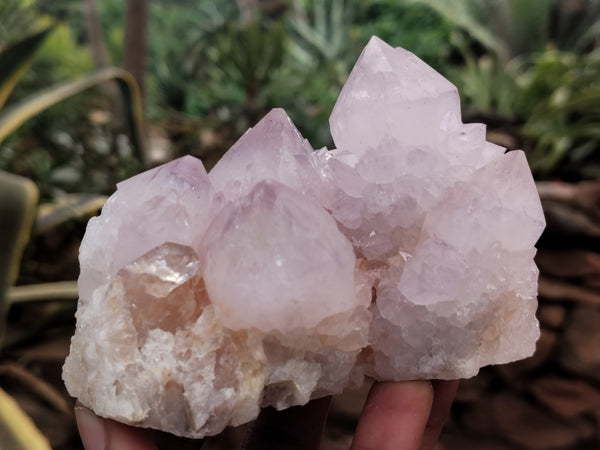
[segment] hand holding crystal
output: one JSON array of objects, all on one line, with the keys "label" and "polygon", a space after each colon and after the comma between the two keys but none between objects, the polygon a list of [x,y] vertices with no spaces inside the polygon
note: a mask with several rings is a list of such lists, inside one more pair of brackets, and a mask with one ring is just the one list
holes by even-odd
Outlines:
[{"label": "hand holding crystal", "polygon": [[[359,420],[351,450],[377,449],[382,450],[433,450],[447,415],[459,381],[407,381],[401,382],[375,383],[370,392]],[[247,450],[282,450],[293,449],[314,450],[318,449],[329,406],[329,397],[312,401],[304,406],[299,406],[278,412],[271,408],[263,410],[256,421],[250,425],[242,449]],[[141,450],[154,450],[158,448],[151,431],[128,426],[108,419],[99,418],[84,406],[78,406],[75,413],[85,450],[116,450],[120,449]],[[202,448],[202,441],[187,440],[184,447],[180,440],[176,448],[181,450]]]}]

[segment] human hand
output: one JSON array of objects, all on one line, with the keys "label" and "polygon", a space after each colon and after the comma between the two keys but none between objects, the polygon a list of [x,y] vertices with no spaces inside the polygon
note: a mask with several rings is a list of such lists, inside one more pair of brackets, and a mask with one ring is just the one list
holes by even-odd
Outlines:
[{"label": "human hand", "polygon": [[[446,419],[458,385],[458,381],[435,380],[431,381],[377,382],[371,388],[358,423],[351,450],[433,450]],[[293,407],[280,412],[271,407],[263,409],[257,420],[250,425],[242,448],[246,450],[318,450],[329,407],[330,397],[311,401],[302,407]],[[79,431],[86,450],[158,450],[155,436],[150,430],[132,427],[111,420],[99,418],[86,408],[78,405],[75,410]],[[187,440],[186,448],[201,448],[202,441]]]}]

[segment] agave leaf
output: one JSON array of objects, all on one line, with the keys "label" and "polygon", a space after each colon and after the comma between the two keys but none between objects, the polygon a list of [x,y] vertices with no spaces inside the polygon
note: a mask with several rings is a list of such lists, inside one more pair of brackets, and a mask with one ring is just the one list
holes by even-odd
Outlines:
[{"label": "agave leaf", "polygon": [[88,218],[97,214],[107,200],[106,196],[91,194],[65,194],[56,198],[53,202],[40,205],[38,209],[34,230],[35,234],[42,234],[59,224],[66,222],[72,219]]},{"label": "agave leaf", "polygon": [[37,114],[59,102],[110,80],[115,80],[118,84],[122,94],[132,135],[132,142],[142,163],[146,164],[147,160],[143,141],[142,108],[140,92],[133,76],[125,70],[117,68],[105,68],[80,79],[59,83],[28,97],[4,110],[0,115],[0,143],[10,134],[26,121]]},{"label": "agave leaf", "polygon": [[473,38],[492,51],[504,62],[508,61],[510,57],[510,52],[506,44],[495,33],[491,31],[487,24],[479,20],[475,13],[476,8],[483,6],[478,0],[473,0],[457,2],[450,0],[407,0],[409,4],[414,3],[421,3],[427,5],[435,11],[448,22],[463,30],[473,37]]},{"label": "agave leaf", "polygon": [[[16,281],[22,252],[29,241],[30,231],[34,222],[36,213],[36,207],[38,200],[38,191],[36,186],[30,179],[0,171],[0,227],[0,288],[12,285]],[[0,290],[0,301],[3,295]]]},{"label": "agave leaf", "polygon": [[2,449],[13,450],[52,450],[47,440],[35,425],[31,419],[19,406],[13,398],[0,388],[0,434],[3,438],[2,445]]},{"label": "agave leaf", "polygon": [[4,334],[5,318],[8,307],[6,296],[6,289],[13,284],[17,277],[23,252],[30,236],[30,232],[35,216],[36,207],[38,199],[38,191],[36,185],[31,181],[22,177],[0,171],[0,343]]},{"label": "agave leaf", "polygon": [[48,34],[52,31],[53,27],[49,27],[39,32],[25,38],[0,50],[0,109],[3,105],[12,91],[20,78],[31,64],[34,58],[36,52],[43,42]]},{"label": "agave leaf", "polygon": [[75,300],[79,297],[77,281],[58,281],[60,282],[43,283],[15,286],[9,288],[6,295],[6,298],[9,304],[26,303],[36,301]]},{"label": "agave leaf", "polygon": [[320,37],[325,37],[327,34],[328,25],[327,27],[327,21],[326,2],[318,0],[313,2],[314,14],[314,27],[316,32],[315,34]]},{"label": "agave leaf", "polygon": [[574,45],[575,50],[580,50],[584,48],[592,42],[596,41],[600,36],[600,19],[597,19],[589,28],[589,29],[580,36]]}]

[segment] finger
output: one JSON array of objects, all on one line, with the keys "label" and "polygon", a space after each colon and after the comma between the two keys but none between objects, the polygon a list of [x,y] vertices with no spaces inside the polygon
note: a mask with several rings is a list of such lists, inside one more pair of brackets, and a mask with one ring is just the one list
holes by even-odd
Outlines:
[{"label": "finger", "polygon": [[434,393],[434,397],[430,415],[425,430],[421,450],[432,450],[434,449],[442,429],[446,421],[459,384],[459,380],[434,380],[432,382]]},{"label": "finger", "polygon": [[416,450],[420,447],[433,402],[433,389],[430,381],[408,381],[406,382],[395,382],[375,383],[369,393],[357,427],[351,450]]},{"label": "finger", "polygon": [[157,450],[157,447],[150,441],[148,430],[128,426],[108,419],[104,419],[97,416],[91,411],[83,406],[77,405],[75,408],[75,415],[79,431],[83,445],[86,450]]},{"label": "finger", "polygon": [[298,406],[279,411],[272,407],[264,408],[255,422],[249,425],[242,448],[246,450],[317,450],[325,424],[331,398],[326,397],[314,400],[303,406]]}]

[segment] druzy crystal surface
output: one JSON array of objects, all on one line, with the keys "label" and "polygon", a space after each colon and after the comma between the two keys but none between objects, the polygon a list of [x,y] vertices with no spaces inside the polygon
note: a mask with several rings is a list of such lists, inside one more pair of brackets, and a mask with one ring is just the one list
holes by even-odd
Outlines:
[{"label": "druzy crystal surface", "polygon": [[289,407],[360,384],[366,375],[383,381],[422,378],[448,379],[474,376],[482,365],[508,362],[532,355],[539,332],[535,316],[538,271],[533,261],[535,243],[544,227],[544,217],[532,177],[522,151],[510,151],[485,141],[485,125],[461,123],[459,96],[454,86],[412,54],[373,38],[364,50],[341,93],[330,120],[336,149],[314,151],[281,109],[273,110],[243,136],[207,175],[199,159],[184,157],[120,183],[99,217],[91,219],[80,250],[81,271],[77,327],[63,374],[69,392],[98,414],[132,424],[161,429],[183,436],[201,437],[256,418],[261,406]]}]

